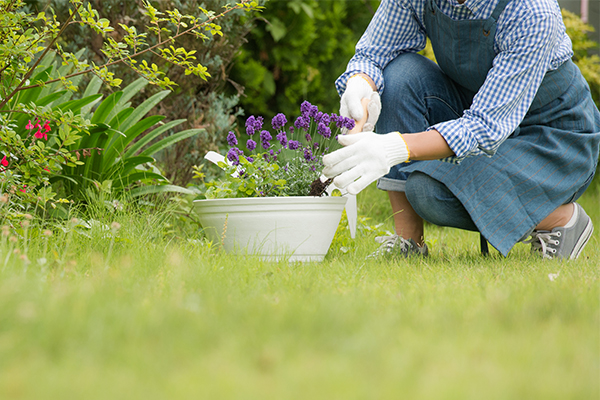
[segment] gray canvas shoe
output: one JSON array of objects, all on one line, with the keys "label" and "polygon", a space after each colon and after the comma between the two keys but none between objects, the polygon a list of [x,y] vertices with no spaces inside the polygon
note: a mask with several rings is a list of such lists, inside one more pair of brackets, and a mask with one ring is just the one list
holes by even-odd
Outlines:
[{"label": "gray canvas shoe", "polygon": [[378,258],[419,256],[424,257],[428,257],[428,249],[426,243],[421,247],[419,247],[412,238],[407,240],[395,234],[393,235],[376,237],[375,240],[382,245],[374,252],[367,257],[367,259]]},{"label": "gray canvas shoe", "polygon": [[533,231],[530,239],[523,242],[532,244],[531,251],[540,253],[545,258],[570,259],[576,259],[579,255],[592,235],[593,229],[593,225],[591,220],[580,205],[574,203],[577,214],[575,223],[571,228],[559,227],[555,228],[550,231]]}]

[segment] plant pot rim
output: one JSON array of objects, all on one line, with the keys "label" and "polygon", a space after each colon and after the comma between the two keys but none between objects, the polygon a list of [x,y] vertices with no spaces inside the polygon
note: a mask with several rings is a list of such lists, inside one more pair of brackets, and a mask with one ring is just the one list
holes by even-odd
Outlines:
[{"label": "plant pot rim", "polygon": [[300,202],[305,203],[312,203],[310,202],[319,203],[327,202],[336,203],[344,203],[347,201],[347,197],[339,196],[324,196],[320,197],[314,196],[281,196],[277,197],[273,196],[271,197],[254,197],[232,198],[199,199],[193,201],[197,203],[208,202],[218,202],[220,201],[230,203],[238,203],[255,202],[268,204],[271,203],[296,203]]}]

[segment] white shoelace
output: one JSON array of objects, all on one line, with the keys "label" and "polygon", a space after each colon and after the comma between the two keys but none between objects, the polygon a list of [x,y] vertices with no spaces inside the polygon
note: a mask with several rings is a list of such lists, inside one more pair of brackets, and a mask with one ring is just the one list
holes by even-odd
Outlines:
[{"label": "white shoelace", "polygon": [[562,236],[560,231],[555,232],[541,231],[535,231],[531,233],[531,238],[522,242],[526,244],[532,243],[532,251],[541,252],[544,259],[551,259],[556,252],[557,252],[557,248],[548,246],[551,245],[558,246],[560,242],[559,238]]},{"label": "white shoelace", "polygon": [[409,242],[402,238],[398,235],[394,234],[395,235],[383,236],[378,236],[374,240],[382,245],[373,253],[366,258],[372,258],[381,256],[385,253],[390,253],[395,246],[397,242],[400,241],[400,247],[401,251],[408,251]]}]

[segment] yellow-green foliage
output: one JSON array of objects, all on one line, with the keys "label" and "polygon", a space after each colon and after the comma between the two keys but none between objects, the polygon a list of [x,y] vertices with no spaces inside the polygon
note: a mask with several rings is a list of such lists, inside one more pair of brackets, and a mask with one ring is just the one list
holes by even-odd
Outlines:
[{"label": "yellow-green foliage", "polygon": [[589,50],[598,47],[598,43],[588,38],[588,33],[594,32],[594,28],[590,25],[585,23],[575,14],[566,10],[562,10],[563,18],[567,32],[572,41],[574,54],[573,60],[580,69],[583,75],[589,84],[593,96],[596,103],[600,105],[600,57],[597,55],[590,55]]}]

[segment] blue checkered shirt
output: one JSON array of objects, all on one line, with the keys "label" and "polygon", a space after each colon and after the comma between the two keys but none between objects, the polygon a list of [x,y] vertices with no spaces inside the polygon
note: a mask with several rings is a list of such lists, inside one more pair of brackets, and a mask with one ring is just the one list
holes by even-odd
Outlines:
[{"label": "blue checkered shirt", "polygon": [[[496,56],[485,82],[476,95],[471,106],[460,118],[437,124],[429,128],[438,130],[456,155],[444,161],[459,162],[466,157],[481,154],[493,155],[498,147],[518,126],[523,119],[533,100],[545,73],[558,67],[573,56],[571,41],[566,33],[558,3],[554,0],[512,0],[498,19],[494,47]],[[362,72],[372,77],[381,94],[385,87],[382,72],[386,65],[401,53],[422,51],[425,47],[427,31],[424,21],[425,0],[383,0],[367,29],[356,46],[356,53],[348,64],[346,72],[336,80],[336,87],[340,95],[344,92],[347,80],[356,73]],[[452,19],[486,19],[490,17],[499,0],[467,0],[463,5],[454,0],[436,0],[441,10]]]}]

